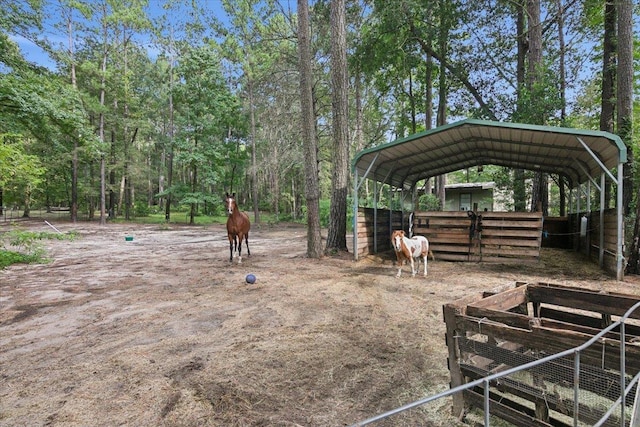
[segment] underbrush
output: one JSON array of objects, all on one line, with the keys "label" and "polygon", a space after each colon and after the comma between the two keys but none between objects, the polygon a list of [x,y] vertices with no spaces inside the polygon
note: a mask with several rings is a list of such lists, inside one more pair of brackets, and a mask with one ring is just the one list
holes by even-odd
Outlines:
[{"label": "underbrush", "polygon": [[49,261],[46,257],[46,252],[42,244],[42,240],[74,240],[77,236],[77,232],[73,231],[68,233],[41,232],[25,231],[17,229],[0,234],[0,269],[3,269],[13,264],[20,263],[43,263]]}]

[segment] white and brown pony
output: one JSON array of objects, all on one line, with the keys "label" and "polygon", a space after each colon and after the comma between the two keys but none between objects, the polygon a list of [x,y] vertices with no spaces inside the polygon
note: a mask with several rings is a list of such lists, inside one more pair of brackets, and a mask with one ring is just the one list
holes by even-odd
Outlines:
[{"label": "white and brown pony", "polygon": [[242,263],[242,257],[241,253],[242,249],[242,241],[244,238],[248,256],[250,256],[250,252],[248,242],[248,238],[250,227],[250,221],[247,213],[240,211],[235,198],[235,193],[232,194],[226,193],[225,202],[228,214],[228,219],[226,224],[230,248],[230,262],[233,262],[233,258],[234,250],[238,255],[238,263]]},{"label": "white and brown pony", "polygon": [[402,267],[405,261],[410,261],[412,276],[414,277],[418,272],[416,268],[414,259],[418,259],[418,268],[421,258],[424,264],[424,276],[427,276],[427,259],[430,252],[429,249],[429,243],[426,237],[422,236],[415,236],[411,238],[406,237],[405,232],[401,230],[397,230],[392,233],[391,239],[392,245],[396,253],[398,270],[396,277],[400,277],[402,272]]}]

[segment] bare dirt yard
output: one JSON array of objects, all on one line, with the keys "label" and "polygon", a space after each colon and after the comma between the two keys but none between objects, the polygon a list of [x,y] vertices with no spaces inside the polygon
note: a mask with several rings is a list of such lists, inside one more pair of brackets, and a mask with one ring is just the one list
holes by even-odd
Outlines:
[{"label": "bare dirt yard", "polygon": [[[408,266],[399,280],[390,253],[354,261],[350,255],[313,260],[306,258],[306,228],[297,225],[253,226],[249,242],[252,255],[239,264],[229,264],[229,248],[224,226],[205,227],[74,224],[59,221],[54,225],[62,232],[78,231],[76,241],[44,241],[51,263],[38,265],[14,265],[0,272],[0,426],[347,426],[449,388],[442,306],[473,291],[488,290],[517,281],[558,283],[582,288],[640,294],[634,278],[619,283],[573,252],[545,249],[536,265],[500,265],[430,261],[428,278],[408,275]],[[449,402],[444,400],[428,408],[409,411],[376,425],[452,425]],[[42,220],[20,223],[22,230],[52,231]],[[258,277],[254,285],[244,283],[248,272]],[[0,225],[0,232],[7,231],[12,225]]]}]

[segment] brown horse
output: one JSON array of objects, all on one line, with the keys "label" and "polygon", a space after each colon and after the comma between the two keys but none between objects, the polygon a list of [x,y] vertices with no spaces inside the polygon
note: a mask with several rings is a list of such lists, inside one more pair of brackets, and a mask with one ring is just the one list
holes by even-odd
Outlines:
[{"label": "brown horse", "polygon": [[248,236],[250,228],[250,221],[248,215],[244,212],[240,211],[237,205],[234,192],[232,195],[226,194],[225,203],[229,216],[226,224],[230,246],[230,262],[233,262],[233,257],[234,249],[238,254],[238,263],[240,264],[242,260],[241,251],[242,241],[244,238],[246,244],[248,257],[250,253],[248,242]]}]

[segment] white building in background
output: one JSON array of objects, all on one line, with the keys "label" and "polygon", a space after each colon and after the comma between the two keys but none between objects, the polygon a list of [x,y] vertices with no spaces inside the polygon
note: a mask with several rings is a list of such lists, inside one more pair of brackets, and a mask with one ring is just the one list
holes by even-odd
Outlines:
[{"label": "white building in background", "polygon": [[512,210],[513,201],[511,195],[506,192],[499,189],[494,182],[478,182],[476,183],[470,183],[450,184],[445,186],[445,211],[467,211],[475,208],[479,211],[507,211]]}]

